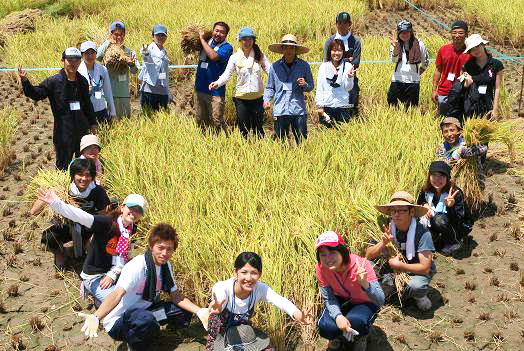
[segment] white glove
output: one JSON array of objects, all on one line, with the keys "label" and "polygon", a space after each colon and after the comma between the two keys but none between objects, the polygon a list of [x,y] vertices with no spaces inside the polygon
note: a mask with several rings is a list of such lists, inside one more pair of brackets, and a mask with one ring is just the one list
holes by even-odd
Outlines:
[{"label": "white glove", "polygon": [[85,335],[90,338],[99,336],[97,334],[97,333],[99,325],[99,319],[96,315],[92,314],[78,313],[79,316],[85,318],[85,321],[83,326],[81,329],[82,332],[85,332]]},{"label": "white glove", "polygon": [[354,337],[359,335],[359,332],[351,328],[348,328],[349,330],[343,333],[343,335],[349,342],[353,341]]},{"label": "white glove", "polygon": [[208,329],[208,325],[210,313],[208,308],[200,308],[196,313],[203,325],[203,326],[207,332]]},{"label": "white glove", "polygon": [[324,117],[326,122],[329,123],[331,123],[331,119],[327,113],[325,112],[323,112],[323,117]]}]

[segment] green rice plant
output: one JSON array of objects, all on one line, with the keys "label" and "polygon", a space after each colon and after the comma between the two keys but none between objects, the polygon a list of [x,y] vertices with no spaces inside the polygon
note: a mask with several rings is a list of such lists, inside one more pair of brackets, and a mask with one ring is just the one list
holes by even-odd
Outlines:
[{"label": "green rice plant", "polygon": [[3,172],[4,168],[8,165],[10,160],[13,152],[11,149],[11,141],[12,141],[16,131],[18,123],[19,115],[18,111],[14,108],[8,106],[4,106],[0,111],[0,172]]},{"label": "green rice plant", "polygon": [[[208,304],[212,284],[232,276],[233,260],[239,252],[248,250],[260,253],[264,263],[262,280],[303,308],[312,306],[316,314],[321,309],[314,270],[315,261],[314,240],[324,230],[332,229],[342,232],[353,252],[361,252],[371,238],[377,240],[381,235],[373,205],[385,202],[394,191],[402,189],[416,193],[422,184],[439,137],[438,122],[429,112],[423,113],[416,109],[391,109],[380,104],[368,109],[364,119],[356,119],[336,130],[312,127],[308,139],[298,147],[290,147],[269,138],[245,140],[236,130],[230,136],[203,134],[193,121],[182,115],[159,113],[154,118],[124,120],[102,135],[106,179],[104,183],[120,196],[133,192],[144,194],[150,205],[147,220],[142,223],[142,234],[152,223],[167,222],[175,226],[179,234],[179,246],[173,258],[178,285],[200,304]],[[306,340],[314,339],[313,328],[299,330],[297,326],[292,326],[293,333],[288,334],[289,320],[271,307],[265,307],[257,312],[257,320],[270,334],[278,349],[282,349],[300,335]]]}]

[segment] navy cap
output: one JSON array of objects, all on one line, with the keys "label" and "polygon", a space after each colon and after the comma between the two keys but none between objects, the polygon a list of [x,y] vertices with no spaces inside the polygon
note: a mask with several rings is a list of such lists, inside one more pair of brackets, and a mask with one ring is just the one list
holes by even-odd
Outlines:
[{"label": "navy cap", "polygon": [[468,31],[468,26],[466,22],[461,20],[454,21],[451,27],[451,30],[458,29],[464,29],[467,33]]},{"label": "navy cap", "polygon": [[121,29],[125,30],[125,26],[123,22],[119,21],[114,21],[116,22],[112,22],[109,28],[110,32],[111,32],[116,29]]},{"label": "navy cap", "polygon": [[351,18],[349,14],[350,13],[344,12],[340,12],[336,17],[336,22],[339,23],[346,23],[351,22]]},{"label": "navy cap", "polygon": [[451,168],[446,162],[442,161],[433,161],[430,165],[429,171],[430,173],[434,173],[436,172],[441,173],[445,175],[449,178],[451,177]]},{"label": "navy cap", "polygon": [[167,36],[167,27],[161,24],[155,24],[154,28],[153,26],[153,32],[152,30],[153,35],[156,35],[163,34]]}]

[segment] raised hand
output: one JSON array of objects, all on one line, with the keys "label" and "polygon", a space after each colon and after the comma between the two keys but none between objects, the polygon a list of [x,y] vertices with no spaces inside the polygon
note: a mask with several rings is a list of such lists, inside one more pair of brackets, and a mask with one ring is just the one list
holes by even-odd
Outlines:
[{"label": "raised hand", "polygon": [[143,55],[147,55],[148,53],[148,46],[147,44],[143,44],[141,51],[142,56]]},{"label": "raised hand", "polygon": [[21,80],[23,80],[27,79],[27,72],[20,67],[22,66],[18,66],[18,76],[19,76]]},{"label": "raised hand", "polygon": [[37,191],[37,199],[49,204],[53,203],[58,197],[54,191],[55,190],[49,189],[45,190],[47,189],[40,187]]},{"label": "raised hand", "polygon": [[368,274],[366,269],[364,265],[365,265],[365,261],[363,264],[357,257],[356,263],[357,267],[357,269],[354,281],[356,281],[366,290],[369,286],[368,278]]},{"label": "raised hand", "polygon": [[99,320],[97,316],[93,314],[78,313],[78,316],[86,318],[83,326],[81,329],[82,332],[85,332],[85,335],[90,338],[99,336],[97,334],[99,324]]},{"label": "raised hand", "polygon": [[387,245],[389,243],[393,241],[394,237],[389,226],[387,226],[387,227],[384,233],[383,232],[382,241],[383,245]]},{"label": "raised hand", "polygon": [[357,68],[356,68],[352,65],[349,71],[348,72],[348,77],[350,78],[354,77],[357,70]]},{"label": "raised hand", "polygon": [[453,207],[455,203],[455,196],[459,193],[459,189],[454,192],[453,191],[453,186],[450,186],[449,193],[448,191],[448,195],[444,200],[447,207]]},{"label": "raised hand", "polygon": [[209,305],[209,313],[212,314],[220,314],[222,311],[222,307],[225,301],[219,302],[217,298],[215,293],[213,293],[213,299]]}]

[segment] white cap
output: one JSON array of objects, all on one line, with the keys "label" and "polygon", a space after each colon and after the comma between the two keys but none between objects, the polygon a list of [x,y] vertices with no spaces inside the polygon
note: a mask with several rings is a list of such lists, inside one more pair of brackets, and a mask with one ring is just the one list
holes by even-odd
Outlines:
[{"label": "white cap", "polygon": [[85,135],[81,138],[80,147],[80,152],[81,152],[86,148],[92,145],[96,145],[97,146],[101,149],[101,147],[97,136],[92,134],[87,134],[89,135]]},{"label": "white cap", "polygon": [[82,54],[86,52],[87,50],[92,49],[96,51],[97,50],[96,43],[92,41],[84,41],[80,46],[80,50]]},{"label": "white cap", "polygon": [[483,37],[479,34],[474,34],[470,36],[465,40],[465,42],[466,48],[464,52],[466,53],[473,48],[481,44],[486,44],[489,42],[481,38]]},{"label": "white cap", "polygon": [[80,50],[75,47],[68,47],[63,53],[62,58],[65,59],[80,59],[82,56]]},{"label": "white cap", "polygon": [[145,212],[147,208],[147,203],[145,199],[142,195],[136,194],[129,194],[125,199],[123,203],[125,205],[128,207],[140,207],[143,213],[144,212]]}]

